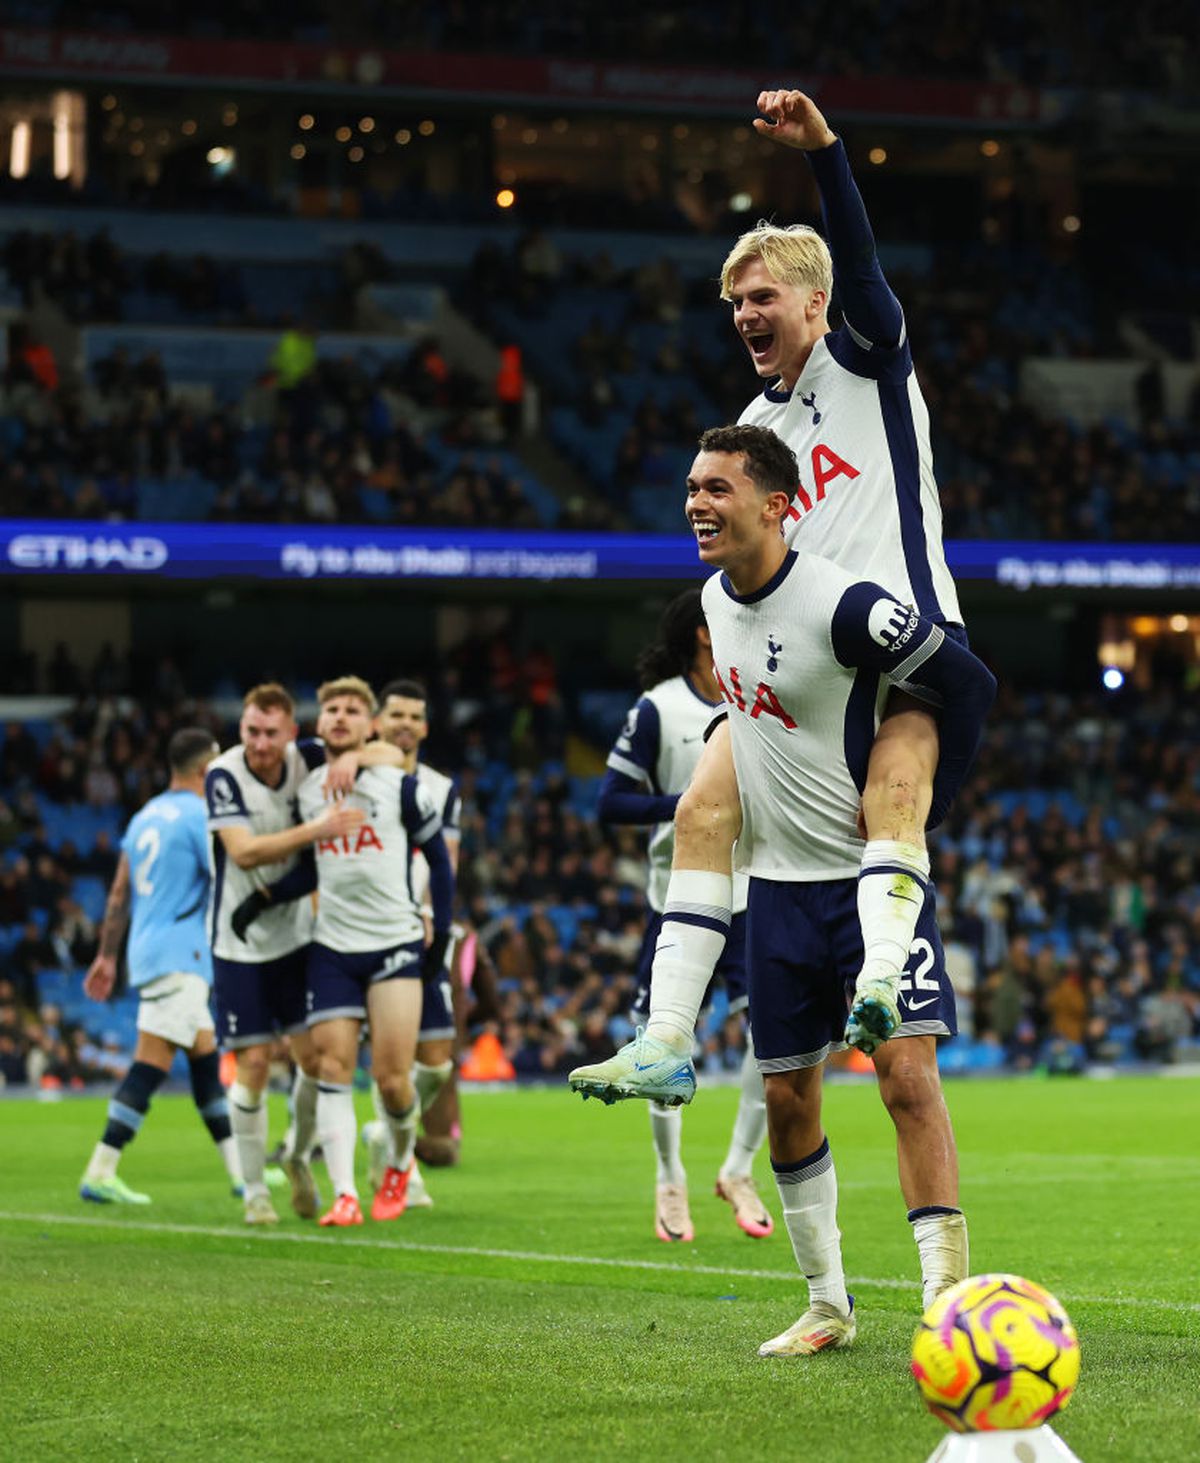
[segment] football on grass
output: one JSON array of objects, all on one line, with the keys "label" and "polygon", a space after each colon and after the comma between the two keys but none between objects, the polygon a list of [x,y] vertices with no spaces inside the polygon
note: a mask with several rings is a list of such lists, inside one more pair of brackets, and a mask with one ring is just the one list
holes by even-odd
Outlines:
[{"label": "football on grass", "polygon": [[1078,1379],[1080,1359],[1077,1335],[1063,1307],[1051,1293],[1024,1278],[1007,1274],[988,1274],[966,1279],[942,1294],[927,1310],[913,1342],[911,1367],[920,1395],[928,1409],[953,1430],[965,1432],[1039,1427],[1067,1404]]}]

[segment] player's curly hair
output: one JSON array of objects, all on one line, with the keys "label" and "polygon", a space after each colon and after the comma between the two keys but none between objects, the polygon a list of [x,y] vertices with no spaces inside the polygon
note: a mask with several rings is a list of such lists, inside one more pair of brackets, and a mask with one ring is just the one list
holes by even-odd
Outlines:
[{"label": "player's curly hair", "polygon": [[789,446],[769,428],[748,424],[710,428],[701,435],[698,445],[700,452],[724,453],[742,455],[746,473],[762,494],[781,492],[792,498],[799,480],[799,470],[795,455]]},{"label": "player's curly hair", "polygon": [[669,602],[660,617],[655,640],[641,651],[637,658],[636,669],[641,689],[648,690],[666,680],[691,670],[696,648],[696,630],[706,624],[701,601],[701,589],[693,588],[684,591]]},{"label": "player's curly hair", "polygon": [[374,692],[369,684],[362,678],[352,675],[347,675],[325,682],[317,688],[317,703],[323,707],[327,702],[337,697],[352,696],[362,700],[368,708],[369,714],[374,716],[378,708]]},{"label": "player's curly hair", "polygon": [[721,299],[728,301],[732,299],[736,276],[751,260],[760,259],[774,279],[784,284],[824,291],[827,304],[833,288],[833,265],[828,245],[817,231],[802,223],[781,228],[762,219],[755,228],[741,235],[724,261],[721,276]]}]

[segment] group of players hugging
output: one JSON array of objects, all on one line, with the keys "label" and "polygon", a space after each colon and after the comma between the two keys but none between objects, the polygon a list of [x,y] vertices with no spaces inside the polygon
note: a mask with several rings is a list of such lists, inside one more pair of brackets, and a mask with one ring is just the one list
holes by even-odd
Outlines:
[{"label": "group of players hugging", "polygon": [[[296,1214],[313,1219],[320,1205],[309,1158],[319,1142],[335,1197],[318,1223],[339,1228],[364,1222],[355,1182],[357,1125],[352,1088],[364,1023],[369,1025],[376,1121],[368,1125],[374,1220],[388,1220],[432,1202],[414,1156],[423,1115],[429,1156],[441,1163],[454,1158],[453,1054],[457,1033],[450,973],[456,956],[453,908],[459,801],[451,779],[418,760],[428,729],[425,689],[415,681],[391,681],[377,697],[365,680],[346,675],[318,688],[317,738],[299,740],[293,699],[278,683],[255,686],[245,694],[237,744],[222,754],[206,730],[177,731],[169,743],[170,785],[133,818],[124,836],[95,961],[84,982],[89,995],[105,1000],[113,986],[120,943],[129,924],[128,969],[140,997],[135,1057],[109,1107],[106,1129],[85,1172],[80,1194],[97,1202],[148,1203],[116,1173],[120,1152],[136,1133],[178,1050],[187,1053],[195,1102],[218,1145],[250,1225],[278,1223],[268,1184],[266,1094],[273,1044],[286,1036],[295,1065],[290,1126],[280,1156]],[[218,1074],[217,1040],[237,1060],[227,1099]]]},{"label": "group of players hugging", "polygon": [[[736,1119],[716,1188],[747,1235],[768,1237],[774,1225],[755,1189],[750,1166],[766,1135],[786,1229],[810,1291],[807,1311],[759,1354],[795,1356],[851,1345],[857,1326],[841,1255],[835,1168],[821,1119],[822,1073],[828,1055],[850,1046],[869,1056],[896,1132],[900,1184],[919,1255],[925,1304],[969,1273],[954,1137],[939,1080],[935,1046],[956,1031],[924,836],[943,819],[975,756],[996,682],[970,650],[945,556],[928,425],[899,303],[887,284],[844,148],[810,98],[790,89],[758,96],[757,132],[806,154],[821,198],[825,231],[761,224],[738,239],[723,266],[720,291],[764,387],[733,425],[705,431],[686,483],[686,517],[711,578],[673,601],[639,666],[644,689],[610,755],[598,807],[602,821],[650,826],[650,921],[640,958],[637,1037],[608,1060],[570,1073],[571,1088],[604,1101],[647,1099],[657,1162],[655,1230],[665,1242],[694,1238],[680,1147],[681,1109],[695,1095],[694,1032],[714,976],[750,1023]],[[385,688],[377,742],[367,740],[375,703],[369,688],[349,677],[320,688],[319,743],[295,742],[290,707],[273,686],[248,695],[240,745],[218,757],[205,733],[180,732],[172,749],[172,788],[131,823],[89,989],[103,995],[112,979],[113,937],[130,892],[152,888],[166,824],[186,821],[199,850],[213,834],[212,932],[218,1024],[239,1065],[225,1118],[200,975],[205,896],[200,877],[170,965],[156,954],[173,936],[153,931],[158,973],[144,988],[138,1050],[85,1179],[85,1195],[112,1198],[118,1150],[135,1131],[177,1045],[189,1050],[196,1101],[244,1186],[249,1222],[275,1218],[263,1179],[267,1033],[290,1032],[298,1068],[284,1162],[298,1213],[317,1209],[306,1153],[319,1140],[337,1196],[321,1224],[361,1223],[353,1176],[355,1122],[350,1089],[363,1017],[369,1018],[381,1149],[373,1215],[390,1218],[422,1192],[412,1155],[419,1110],[451,1070],[443,969],[451,921],[453,788],[416,762],[420,687]],[[831,329],[827,312],[836,279],[842,324]],[[143,968],[135,907],[130,969]],[[314,929],[307,890],[319,889]]]}]

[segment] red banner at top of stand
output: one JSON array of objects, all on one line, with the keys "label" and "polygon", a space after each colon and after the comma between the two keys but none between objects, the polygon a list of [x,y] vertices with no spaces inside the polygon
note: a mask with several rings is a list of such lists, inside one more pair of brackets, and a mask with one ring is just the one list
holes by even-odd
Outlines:
[{"label": "red banner at top of stand", "polygon": [[745,115],[757,92],[767,86],[801,86],[836,114],[1001,126],[1033,125],[1055,120],[1063,95],[1010,84],[908,79],[781,75],[765,71],[546,58],[400,51],[357,47],[0,27],[0,74],[117,82],[150,81],[168,84],[215,83],[296,91],[334,91],[527,104],[573,103],[588,107]]}]

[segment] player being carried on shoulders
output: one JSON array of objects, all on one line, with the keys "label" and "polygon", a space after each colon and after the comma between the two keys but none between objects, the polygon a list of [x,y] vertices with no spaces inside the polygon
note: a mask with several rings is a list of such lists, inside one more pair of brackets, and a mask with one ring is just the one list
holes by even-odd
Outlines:
[{"label": "player being carried on shoulders", "polygon": [[[796,462],[789,448],[767,428],[739,425],[705,432],[688,480],[687,512],[704,563],[718,570],[704,586],[703,601],[742,803],[736,868],[749,875],[746,945],[753,1041],[765,1083],[772,1164],[794,1253],[810,1287],[810,1306],[798,1322],[760,1348],[761,1355],[797,1355],[850,1344],[856,1327],[842,1266],[833,1162],[821,1122],[822,1071],[827,1055],[842,1046],[848,998],[864,956],[855,885],[864,847],[856,822],[870,751],[889,686],[906,685],[934,710],[942,749],[930,796],[935,816],[944,814],[975,756],[996,684],[984,666],[935,621],[830,561],[788,548],[779,531],[795,482]],[[897,897],[912,905],[915,933],[903,973],[906,1018],[874,1057],[880,1094],[896,1127],[900,1179],[920,1257],[925,1305],[968,1273],[967,1229],[960,1209],[954,1137],[938,1079],[934,1040],[956,1030],[953,990],[946,973],[932,887],[909,875],[893,884]]]},{"label": "player being carried on shoulders", "polygon": [[[786,542],[831,560],[858,577],[885,584],[897,598],[966,644],[956,592],[943,555],[941,514],[932,467],[928,415],[914,371],[902,309],[880,270],[871,228],[842,145],[810,98],[797,90],[761,92],[756,131],[806,154],[820,192],[828,242],[808,227],[761,224],[738,239],[723,265],[722,294],[765,390],[743,411],[740,422],[771,428],[793,449],[800,474],[781,527]],[[647,1097],[673,1071],[692,1084],[691,1034],[722,943],[731,903],[731,856],[740,821],[737,779],[727,729],[717,729],[675,814],[675,850],[662,937],[653,963],[650,1008],[644,1036],[605,1063],[570,1074],[606,1084],[614,1097]],[[929,862],[925,842],[939,752],[936,718],[901,685],[892,692],[870,753],[861,789],[861,816],[866,833],[856,896],[866,946],[845,1030],[846,1041],[870,1055],[907,1018],[901,976],[913,944],[918,907],[899,891],[929,885]],[[722,911],[712,930],[674,920],[674,909],[700,905]],[[843,320],[832,328],[826,312],[835,281]],[[784,646],[797,627],[782,623],[774,629]]]}]

